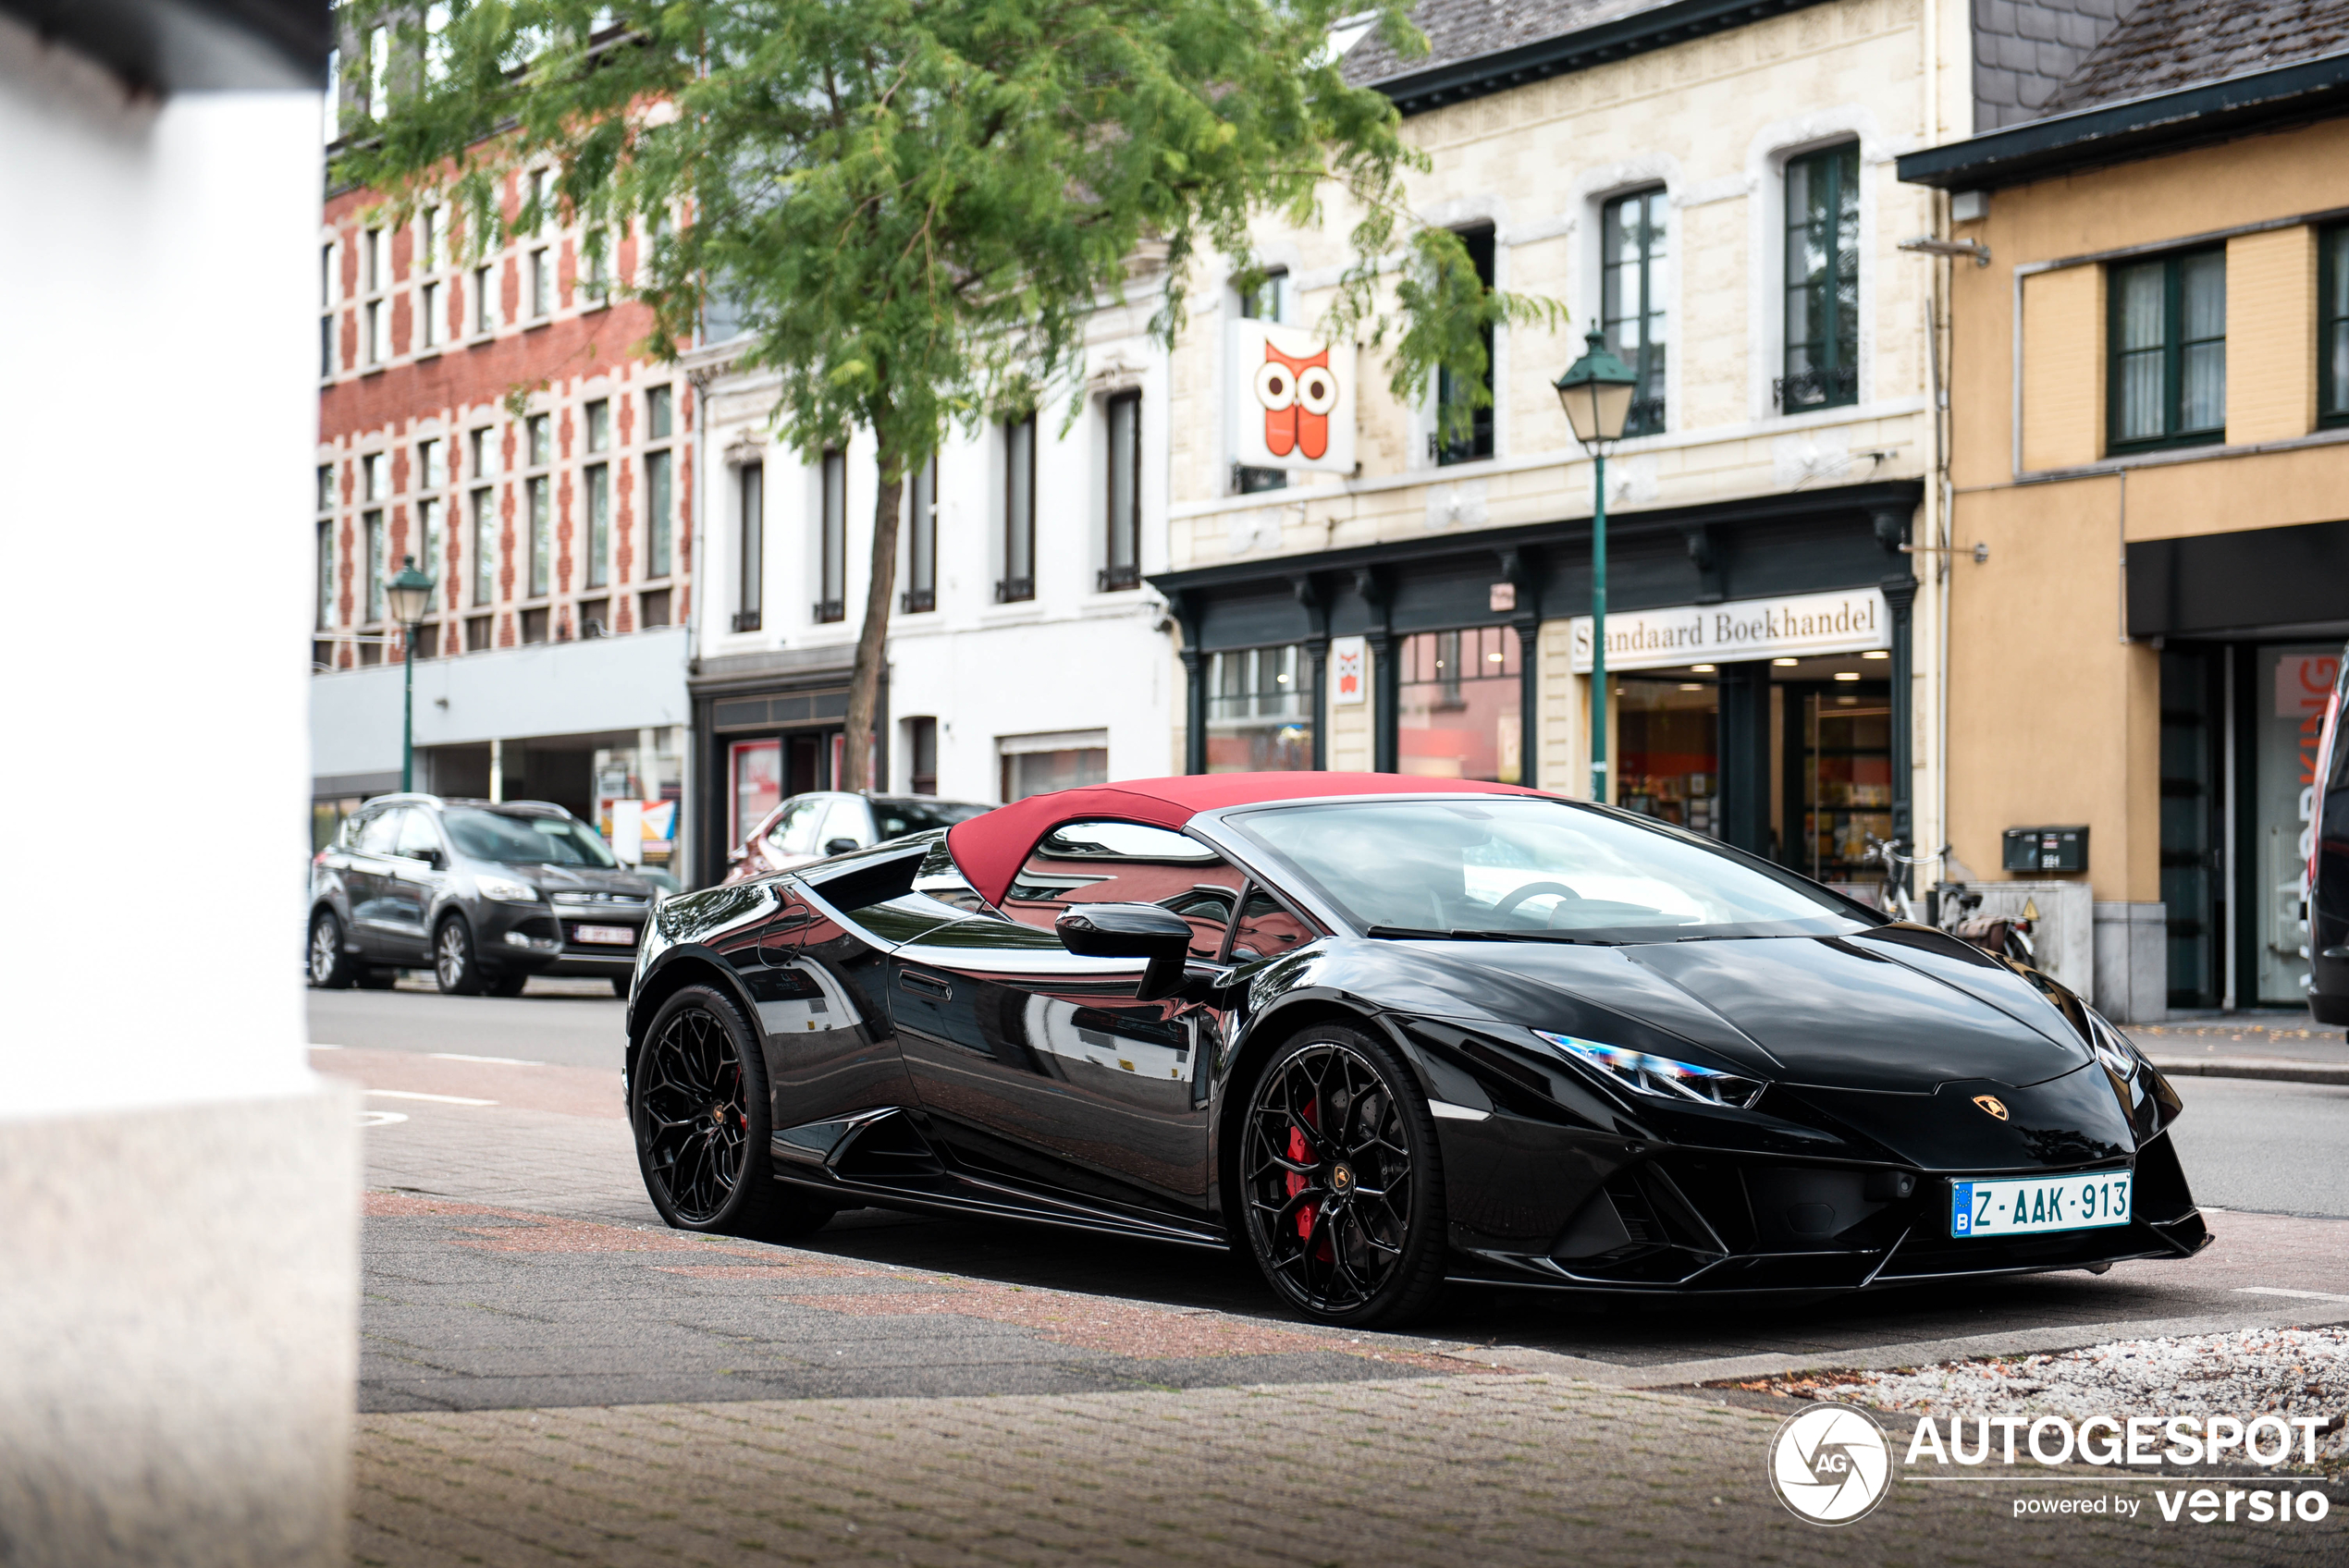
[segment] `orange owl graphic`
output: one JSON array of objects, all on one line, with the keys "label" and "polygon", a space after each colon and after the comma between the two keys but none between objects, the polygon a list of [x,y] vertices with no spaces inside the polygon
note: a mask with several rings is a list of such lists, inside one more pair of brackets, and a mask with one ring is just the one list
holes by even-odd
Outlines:
[{"label": "orange owl graphic", "polygon": [[1338,399],[1337,382],[1328,364],[1328,348],[1307,359],[1288,356],[1268,341],[1264,345],[1265,361],[1256,373],[1253,388],[1266,410],[1265,439],[1268,449],[1276,457],[1285,457],[1295,448],[1310,459],[1320,459],[1329,448],[1329,416]]}]

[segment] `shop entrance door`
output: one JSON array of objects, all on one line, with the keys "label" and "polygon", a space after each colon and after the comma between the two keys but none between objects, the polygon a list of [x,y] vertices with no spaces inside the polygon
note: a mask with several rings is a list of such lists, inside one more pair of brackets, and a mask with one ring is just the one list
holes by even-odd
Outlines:
[{"label": "shop entrance door", "polygon": [[1881,890],[1881,867],[1867,858],[1868,838],[1889,839],[1892,834],[1890,691],[1886,681],[1836,680],[1829,684],[1788,685],[1784,697],[1794,731],[1784,747],[1785,801],[1798,830],[1789,836],[1789,862],[1794,870],[1874,903]]},{"label": "shop entrance door", "polygon": [[2166,909],[2168,1005],[2180,1010],[2216,1009],[2224,998],[2220,940],[2226,914],[2220,891],[2222,676],[2224,650],[2171,647],[2160,655],[2160,888]]}]

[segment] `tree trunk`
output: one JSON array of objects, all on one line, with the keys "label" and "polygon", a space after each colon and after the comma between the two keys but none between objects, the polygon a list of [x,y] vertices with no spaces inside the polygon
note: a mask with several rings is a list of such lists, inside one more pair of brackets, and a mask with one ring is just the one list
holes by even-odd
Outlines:
[{"label": "tree trunk", "polygon": [[899,457],[883,445],[876,454],[879,480],[876,499],[867,597],[853,669],[843,747],[844,781],[836,787],[854,791],[879,788],[870,776],[879,680],[883,668],[887,631],[895,593],[894,584],[904,475]]}]

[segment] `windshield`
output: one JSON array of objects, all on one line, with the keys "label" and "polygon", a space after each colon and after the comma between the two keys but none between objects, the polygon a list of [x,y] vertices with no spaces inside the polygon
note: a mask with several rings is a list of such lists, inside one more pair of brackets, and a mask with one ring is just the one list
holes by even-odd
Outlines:
[{"label": "windshield", "polygon": [[444,814],[444,824],[460,852],[471,858],[509,864],[611,867],[617,864],[600,837],[569,817],[520,816],[476,809],[453,809]]},{"label": "windshield", "polygon": [[948,827],[993,808],[970,803],[895,798],[876,798],[869,801],[879,841],[884,842],[918,832]]},{"label": "windshield", "polygon": [[1282,807],[1237,815],[1233,826],[1289,861],[1360,926],[1408,931],[1642,941],[1705,935],[1828,934],[1863,929],[1867,924],[1821,888],[1747,864],[1675,832],[1552,800],[1495,797],[1477,802],[1394,801]]}]

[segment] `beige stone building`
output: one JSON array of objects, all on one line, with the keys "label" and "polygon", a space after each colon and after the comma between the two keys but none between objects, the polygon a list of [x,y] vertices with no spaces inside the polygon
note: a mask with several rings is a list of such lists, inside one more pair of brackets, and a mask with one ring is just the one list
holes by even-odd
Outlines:
[{"label": "beige stone building", "polygon": [[1642,378],[1631,433],[1607,459],[1610,573],[1608,748],[1618,802],[1711,833],[1833,883],[1871,883],[1869,836],[1937,846],[1944,836],[1943,519],[1933,327],[1949,263],[1899,246],[1939,229],[1941,195],[1897,179],[1894,160],[2010,112],[1987,98],[1966,9],[1942,0],[1488,6],[1429,0],[1416,13],[1433,54],[1399,62],[1372,36],[1351,44],[1346,68],[1393,96],[1433,166],[1410,190],[1420,217],[1458,230],[1494,287],[1564,301],[1571,331],[1500,328],[1492,345],[1493,407],[1466,442],[1438,439],[1440,386],[1398,403],[1376,352],[1360,351],[1352,471],[1261,465],[1263,321],[1312,332],[1344,265],[1347,214],[1334,203],[1318,229],[1260,226],[1257,260],[1278,275],[1253,299],[1211,278],[1171,366],[1170,571],[1151,575],[1174,609],[1187,693],[1172,746],[1178,769],[1326,766],[1507,779],[1588,794],[1593,472],[1551,389],[1594,321]]}]

